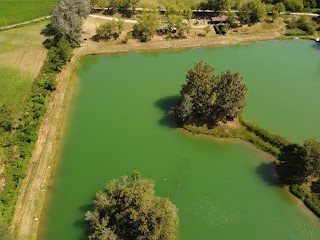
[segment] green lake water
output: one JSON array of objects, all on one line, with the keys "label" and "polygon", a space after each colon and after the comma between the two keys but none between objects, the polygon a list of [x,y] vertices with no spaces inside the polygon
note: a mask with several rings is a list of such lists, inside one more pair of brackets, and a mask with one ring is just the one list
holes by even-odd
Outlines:
[{"label": "green lake water", "polygon": [[198,61],[203,60],[213,65],[218,72],[229,69],[240,72],[249,88],[248,103],[244,113],[245,118],[293,141],[301,142],[307,138],[320,138],[320,49],[310,41],[274,41],[235,46],[155,53],[137,53],[118,55],[104,55],[87,57],[82,61],[78,71],[79,84],[69,117],[61,158],[47,193],[48,199],[41,221],[39,238],[45,240],[77,240],[86,239],[84,216],[85,212],[91,209],[92,200],[96,192],[100,189],[111,179],[131,174],[132,170],[139,170],[143,176],[154,179],[156,194],[170,198],[179,209],[180,224],[178,236],[179,240],[258,240],[320,240],[320,221],[282,188],[278,186],[273,169],[267,157],[244,142],[228,140],[213,141],[206,137],[190,136],[176,129],[172,118],[165,113],[177,100],[176,96],[188,70]]}]

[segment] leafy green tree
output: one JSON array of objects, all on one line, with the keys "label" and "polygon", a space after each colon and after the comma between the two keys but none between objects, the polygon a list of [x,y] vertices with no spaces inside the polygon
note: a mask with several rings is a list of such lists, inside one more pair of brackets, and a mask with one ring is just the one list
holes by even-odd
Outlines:
[{"label": "leafy green tree", "polygon": [[239,21],[243,24],[255,23],[259,21],[266,16],[266,6],[259,0],[255,0],[246,3],[242,5],[241,9],[238,13]]},{"label": "leafy green tree", "polygon": [[304,7],[303,2],[303,0],[285,0],[284,2],[285,6],[288,11],[298,12],[302,11]]},{"label": "leafy green tree", "polygon": [[214,101],[213,95],[214,93],[214,89],[216,86],[216,79],[214,75],[214,69],[207,63],[203,62],[199,62],[193,68],[188,71],[187,77],[187,83],[182,85],[180,94],[183,96],[187,95],[191,97],[193,106],[192,121],[194,121],[198,124],[203,124],[207,122],[211,117],[211,108]]},{"label": "leafy green tree", "polygon": [[67,40],[63,37],[58,41],[57,48],[59,52],[60,57],[64,63],[65,63],[71,60],[73,54],[73,50],[71,46]]},{"label": "leafy green tree", "polygon": [[225,122],[233,120],[241,114],[246,103],[246,98],[248,91],[247,86],[241,82],[241,78],[239,73],[233,73],[230,71],[226,71],[228,72],[222,73],[219,77],[219,82],[216,89],[216,99],[212,109],[214,121],[220,121]]},{"label": "leafy green tree", "polygon": [[279,13],[283,12],[287,11],[286,10],[285,6],[283,2],[279,2],[274,5],[274,10],[279,12]]},{"label": "leafy green tree", "polygon": [[303,149],[300,145],[296,144],[291,144],[281,149],[281,153],[279,157],[279,163],[277,167],[279,174],[280,178],[287,184],[300,184],[307,181],[308,173],[303,156]]},{"label": "leafy green tree", "polygon": [[204,7],[206,8],[204,9],[212,10],[216,12],[220,12],[222,11],[229,10],[230,8],[230,0],[208,0]]},{"label": "leafy green tree", "polygon": [[198,62],[193,68],[188,71],[186,84],[182,85],[180,94],[182,98],[175,108],[175,114],[178,125],[191,124],[202,125],[206,124],[211,126],[216,124],[220,121],[224,122],[233,120],[240,115],[245,105],[245,100],[247,93],[247,87],[241,80],[239,73],[234,73],[228,71],[217,76],[214,75],[214,69],[209,64],[202,62]]},{"label": "leafy green tree", "polygon": [[308,174],[309,176],[318,177],[320,176],[320,142],[319,142],[314,139],[310,139],[305,141],[304,140],[303,151],[303,156]]},{"label": "leafy green tree", "polygon": [[94,8],[104,8],[108,6],[109,2],[108,0],[90,0],[91,7]]},{"label": "leafy green tree", "polygon": [[12,129],[13,121],[13,115],[12,110],[8,105],[4,104],[0,106],[0,128],[2,128],[6,131],[10,131]]},{"label": "leafy green tree", "polygon": [[82,19],[88,16],[90,12],[90,4],[88,0],[60,0],[58,5],[53,8],[50,12],[52,19],[52,26],[55,32],[56,38],[59,39],[65,37],[71,45],[72,47],[76,47],[80,45],[81,29],[82,23]]},{"label": "leafy green tree", "polygon": [[86,221],[90,222],[91,232],[89,239],[101,240],[130,239],[150,240],[153,239],[174,240],[176,237],[176,232],[178,224],[177,208],[172,203],[169,199],[160,197],[154,195],[154,181],[147,179],[141,179],[138,173],[134,172],[131,179],[125,176],[121,180],[111,180],[104,190],[97,193],[94,203],[94,211],[90,211],[86,213]]},{"label": "leafy green tree", "polygon": [[113,21],[115,20],[108,22],[98,27],[96,31],[96,36],[99,40],[100,39],[108,40],[112,38],[115,39],[119,38],[120,35],[123,29],[123,21]]},{"label": "leafy green tree", "polygon": [[139,2],[139,0],[109,0],[109,7],[112,7],[117,9],[121,12],[127,11],[130,10],[135,10],[136,7]]},{"label": "leafy green tree", "polygon": [[158,15],[154,13],[143,13],[141,17],[140,17],[138,21],[133,27],[133,31],[132,33],[133,37],[138,38],[141,42],[145,42],[150,41],[153,36],[154,36],[159,25],[159,22]]}]

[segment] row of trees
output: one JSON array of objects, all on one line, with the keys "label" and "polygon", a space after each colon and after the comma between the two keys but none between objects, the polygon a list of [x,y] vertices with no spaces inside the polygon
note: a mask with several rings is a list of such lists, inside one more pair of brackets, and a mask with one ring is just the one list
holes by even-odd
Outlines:
[{"label": "row of trees", "polygon": [[24,177],[36,141],[38,137],[38,133],[41,121],[46,112],[48,102],[52,91],[56,90],[56,76],[66,62],[71,60],[73,47],[79,46],[82,21],[82,18],[88,15],[90,10],[90,6],[88,0],[60,0],[59,4],[51,10],[52,21],[42,33],[46,35],[53,35],[53,40],[49,40],[45,41],[48,52],[47,58],[38,77],[33,81],[30,93],[25,100],[25,105],[18,111],[13,112],[8,104],[0,106],[0,131],[2,136],[7,136],[4,142],[2,137],[0,143],[4,149],[3,153],[5,154],[4,160],[5,168],[0,177],[5,177],[5,183],[0,195],[0,238],[9,239],[4,237],[8,231],[5,223],[10,223],[14,210],[17,192],[21,182]]},{"label": "row of trees", "polygon": [[187,83],[182,85],[180,93],[181,97],[181,100],[175,108],[175,114],[178,124],[181,125],[189,124],[214,126],[219,122],[232,121],[240,115],[246,103],[246,98],[248,90],[246,85],[242,83],[239,73],[233,73],[230,71],[224,72],[216,76],[213,67],[204,62],[198,62],[193,68],[188,71],[187,77]]},{"label": "row of trees", "polygon": [[126,175],[121,180],[113,180],[109,182],[104,190],[97,193],[94,202],[94,211],[87,211],[85,219],[90,223],[90,229],[91,231],[89,239],[95,240],[137,239],[142,240],[155,240],[159,239],[166,240],[172,240],[176,239],[176,232],[178,225],[178,221],[177,208],[169,199],[160,197],[154,195],[154,181],[147,179],[141,179],[139,172],[133,172],[130,180]]},{"label": "row of trees", "polygon": [[[156,13],[152,12],[144,12],[140,17],[137,23],[133,27],[132,36],[138,39],[143,42],[149,41],[155,35],[161,24],[160,16]],[[191,28],[189,24],[184,24],[182,16],[168,14],[164,16],[165,30],[160,34],[165,34],[169,37],[177,37],[179,38],[183,37],[190,32]],[[103,39],[104,40],[116,39],[120,36],[123,29],[123,21],[112,21],[104,24],[100,26],[96,29],[96,33],[95,38],[97,40]]]}]

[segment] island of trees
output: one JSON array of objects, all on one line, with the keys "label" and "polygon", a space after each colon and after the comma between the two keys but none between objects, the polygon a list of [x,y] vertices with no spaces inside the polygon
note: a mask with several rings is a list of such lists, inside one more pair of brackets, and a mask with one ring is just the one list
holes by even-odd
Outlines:
[{"label": "island of trees", "polygon": [[113,180],[108,183],[104,190],[97,193],[94,202],[94,211],[87,211],[85,219],[90,223],[90,234],[89,239],[96,240],[136,239],[139,240],[172,240],[176,239],[176,233],[178,225],[178,211],[175,205],[167,198],[160,197],[154,195],[154,182],[149,179],[143,179],[138,172],[133,172],[131,178],[125,176],[120,180]]},{"label": "island of trees", "polygon": [[[239,73],[232,73],[230,70],[215,76],[213,67],[204,62],[200,62],[187,72],[186,83],[182,85],[180,93],[180,100],[175,108],[174,115],[179,126],[193,133],[199,133],[212,135],[216,137],[226,137],[239,138],[252,143],[262,150],[271,154],[276,158],[276,164],[281,184],[289,186],[290,191],[297,196],[302,199],[305,203],[314,213],[320,217],[320,143],[314,139],[307,139],[302,145],[290,142],[283,137],[272,134],[257,126],[247,122],[241,118],[241,114],[246,102],[246,98],[248,91],[246,85],[242,83]],[[227,126],[227,122],[234,122],[231,128]]]}]

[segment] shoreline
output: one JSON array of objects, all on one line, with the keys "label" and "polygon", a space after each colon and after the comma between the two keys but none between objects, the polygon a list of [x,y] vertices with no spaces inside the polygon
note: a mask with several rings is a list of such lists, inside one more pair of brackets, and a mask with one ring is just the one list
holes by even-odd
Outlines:
[{"label": "shoreline", "polygon": [[[235,37],[231,35],[214,38],[207,37],[175,40],[165,40],[146,43],[130,43],[126,44],[118,43],[108,43],[102,42],[98,43],[90,41],[84,44],[79,48],[74,50],[74,56],[72,59],[58,75],[57,80],[58,81],[57,90],[52,94],[47,111],[40,127],[39,134],[25,178],[20,189],[18,198],[12,223],[12,230],[16,239],[36,239],[38,235],[43,209],[47,200],[46,191],[52,175],[59,164],[61,149],[67,126],[68,114],[76,88],[77,80],[76,72],[82,59],[87,56],[105,54],[133,53],[148,52],[180,50],[195,48],[214,47],[245,44],[262,41],[283,40],[295,39],[293,37],[279,38],[280,33],[267,33],[253,34]],[[265,154],[269,154],[254,146],[256,145],[248,143]],[[24,205],[23,202],[28,202],[28,205]]]}]

